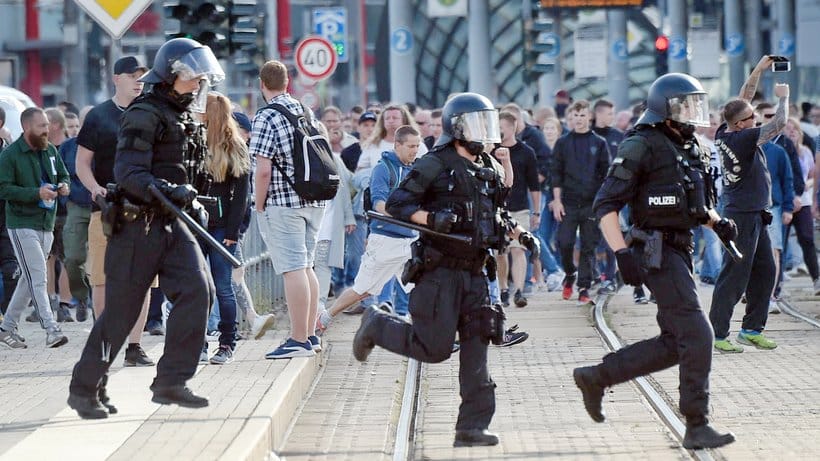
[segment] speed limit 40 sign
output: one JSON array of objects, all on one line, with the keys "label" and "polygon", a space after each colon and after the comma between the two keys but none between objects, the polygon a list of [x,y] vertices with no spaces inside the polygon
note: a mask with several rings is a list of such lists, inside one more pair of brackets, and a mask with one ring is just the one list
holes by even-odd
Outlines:
[{"label": "speed limit 40 sign", "polygon": [[295,52],[296,66],[301,75],[313,80],[322,80],[330,76],[334,71],[337,65],[337,54],[332,44],[325,38],[318,36],[307,36],[298,43]]}]

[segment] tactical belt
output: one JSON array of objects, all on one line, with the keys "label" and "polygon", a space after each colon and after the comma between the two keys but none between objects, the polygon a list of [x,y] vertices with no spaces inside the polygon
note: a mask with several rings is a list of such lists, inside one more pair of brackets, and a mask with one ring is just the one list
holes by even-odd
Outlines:
[{"label": "tactical belt", "polygon": [[474,258],[459,258],[444,254],[429,246],[424,248],[424,255],[425,265],[428,270],[432,270],[436,267],[441,267],[451,269],[468,271],[475,275],[481,274],[485,266],[485,262],[486,256]]},{"label": "tactical belt", "polygon": [[694,251],[694,242],[692,232],[684,231],[662,231],[663,235],[663,242],[677,250],[690,253]]}]

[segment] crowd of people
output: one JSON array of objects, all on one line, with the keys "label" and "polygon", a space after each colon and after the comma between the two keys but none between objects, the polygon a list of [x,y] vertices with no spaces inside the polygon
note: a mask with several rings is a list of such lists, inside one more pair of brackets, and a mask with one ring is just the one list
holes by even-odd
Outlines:
[{"label": "crowd of people", "polygon": [[[196,349],[200,361],[222,366],[232,361],[238,338],[260,338],[273,326],[274,316],[256,313],[241,268],[232,268],[230,258],[158,212],[150,191],[153,187],[196,216],[207,233],[232,256],[241,258],[242,241],[253,211],[276,272],[283,275],[290,330],[288,338],[265,356],[270,360],[312,356],[322,350],[321,336],[339,313],[364,316],[353,351],[363,361],[375,345],[429,361],[440,361],[461,348],[463,359],[480,365],[476,375],[463,375],[462,392],[494,401],[486,368],[486,342],[508,347],[529,337],[514,327],[490,337],[462,326],[490,314],[476,311],[475,299],[523,309],[534,292],[561,292],[560,299],[586,304],[629,283],[636,303],[672,304],[660,280],[636,276],[622,236],[646,211],[602,204],[614,177],[625,185],[644,172],[645,157],[630,157],[641,137],[659,142],[643,129],[675,116],[652,119],[653,102],[621,109],[608,100],[575,100],[565,89],[556,92],[556,105],[530,111],[513,103],[455,95],[443,108],[422,108],[409,103],[373,103],[344,110],[330,105],[315,113],[289,94],[288,68],[274,60],[261,67],[259,85],[266,104],[251,118],[225,96],[205,88],[220,76],[216,66],[184,79],[179,68],[149,68],[130,55],[113,65],[115,95],[99,105],[80,109],[67,102],[51,109],[30,108],[22,113],[23,136],[3,142],[0,158],[0,265],[3,277],[0,343],[14,350],[30,347],[18,328],[24,312],[46,332],[46,347],[59,347],[68,341],[59,324],[97,319],[72,381],[70,404],[82,417],[101,418],[115,410],[105,393],[106,370],[121,346],[107,334],[127,336],[124,366],[156,366],[140,345],[142,334],[168,335],[166,351],[153,386],[155,401],[198,407],[208,403],[181,387],[192,374],[186,352]],[[788,86],[775,85],[776,101],[766,101],[755,90],[771,59],[763,57],[737,97],[702,115],[698,125],[672,123],[672,137],[693,138],[701,148],[714,210],[731,219],[742,260],[724,255],[717,229],[731,227],[714,214],[695,226],[692,242],[679,230],[676,246],[695,253],[694,271],[702,285],[716,287],[710,312],[714,348],[721,352],[743,352],[727,335],[733,307],[744,297],[748,310],[736,342],[770,350],[777,344],[763,334],[767,314],[778,312],[776,300],[784,295],[783,280],[805,273],[812,278],[814,295],[820,295],[820,279],[814,233],[820,199],[813,184],[820,173],[820,105],[790,106]],[[289,117],[303,118],[325,138],[340,183],[330,199],[305,198],[293,184],[296,129]],[[606,386],[632,378],[615,358],[601,365],[609,374],[576,376],[593,419],[604,420],[597,393]],[[368,215],[369,211],[398,217],[443,234],[465,232],[487,240],[479,253],[469,246],[452,254],[455,244]],[[493,411],[467,409],[457,428],[456,444],[497,444],[485,430]],[[203,183],[172,158],[185,143],[185,156],[202,149],[200,172],[209,178]],[[462,310],[425,312],[419,299],[448,298]],[[673,216],[680,198],[671,191],[648,198]],[[501,208],[505,228],[487,232],[480,220]],[[116,193],[124,193],[134,207],[133,214],[108,208]],[[134,260],[137,241],[145,249],[139,266],[112,265],[112,260]],[[402,271],[418,257],[425,268],[421,276],[405,278]],[[452,335],[423,336],[436,320],[452,330]],[[693,395],[695,426],[703,426],[702,400]],[[237,331],[237,310],[248,319],[250,331]],[[132,226],[112,223],[105,213],[120,213]],[[709,328],[680,333],[693,341]],[[219,343],[211,355],[205,334]],[[171,131],[163,117],[176,117]],[[459,158],[473,159],[464,171]],[[117,314],[104,315],[115,301]],[[439,198],[429,204],[428,188]],[[197,241],[197,252],[182,244]],[[475,200],[467,192],[476,181]],[[197,337],[181,333],[203,330]]]}]

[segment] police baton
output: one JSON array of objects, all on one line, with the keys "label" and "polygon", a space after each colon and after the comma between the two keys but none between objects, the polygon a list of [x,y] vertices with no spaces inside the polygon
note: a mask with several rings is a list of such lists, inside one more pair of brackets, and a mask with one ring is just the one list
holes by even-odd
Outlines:
[{"label": "police baton", "polygon": [[453,240],[470,245],[472,244],[472,238],[468,236],[456,234],[449,234],[438,232],[427,227],[391,217],[384,214],[373,211],[367,211],[367,216],[370,218],[393,224],[420,232],[426,234],[437,237]]},{"label": "police baton", "polygon": [[725,242],[719,238],[719,240],[727,252],[735,262],[739,262],[743,260],[743,255],[738,249],[734,241],[733,240],[729,240]]},{"label": "police baton", "polygon": [[169,199],[153,184],[148,186],[149,192],[169,211],[182,220],[192,232],[202,239],[210,246],[218,252],[235,268],[241,267],[242,263],[225,248],[221,243],[217,241],[198,223],[190,216],[177,206]]}]

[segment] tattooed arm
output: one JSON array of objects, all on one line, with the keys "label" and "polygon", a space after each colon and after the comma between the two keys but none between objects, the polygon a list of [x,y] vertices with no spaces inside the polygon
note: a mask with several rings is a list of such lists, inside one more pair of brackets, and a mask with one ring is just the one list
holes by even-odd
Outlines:
[{"label": "tattooed arm", "polygon": [[779,83],[775,85],[774,91],[779,100],[778,106],[774,118],[769,122],[761,126],[757,144],[761,145],[774,138],[782,131],[786,124],[788,116],[788,110],[789,88],[788,84]]},{"label": "tattooed arm", "polygon": [[756,92],[760,77],[763,71],[770,67],[773,61],[769,56],[764,55],[752,71],[750,75],[742,86],[738,97],[748,102],[751,102]]}]

